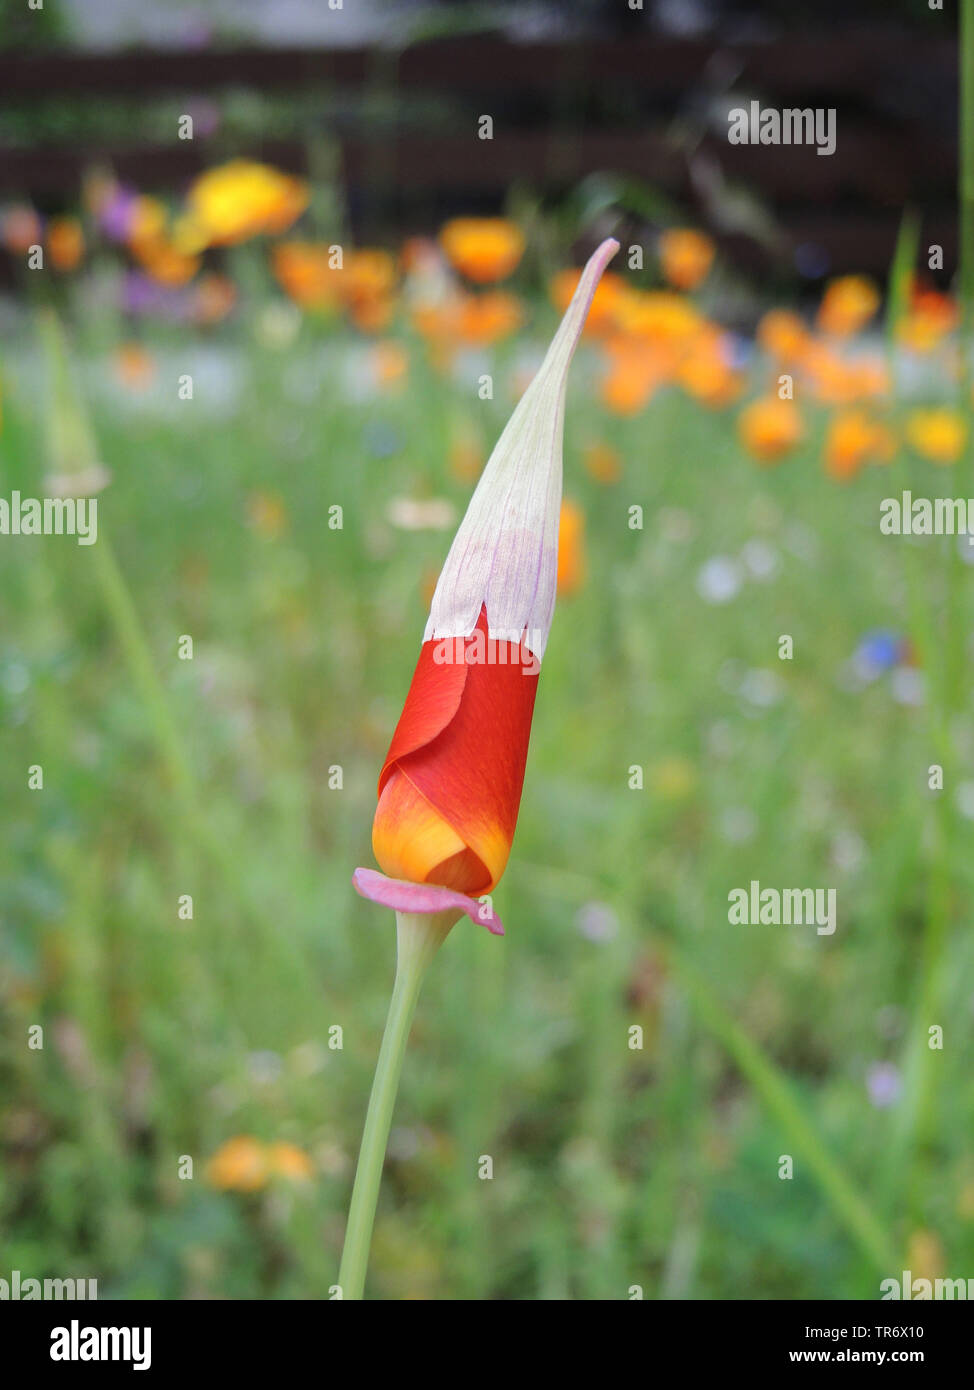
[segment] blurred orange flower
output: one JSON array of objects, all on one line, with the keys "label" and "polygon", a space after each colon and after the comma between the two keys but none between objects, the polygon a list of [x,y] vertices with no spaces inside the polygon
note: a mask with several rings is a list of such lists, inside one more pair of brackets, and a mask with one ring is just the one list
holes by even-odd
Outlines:
[{"label": "blurred orange flower", "polygon": [[909,349],[918,353],[931,352],[958,324],[959,316],[957,302],[949,296],[935,290],[913,287],[909,308],[897,325],[897,337]]},{"label": "blurred orange flower", "polygon": [[224,275],[211,272],[202,276],[194,288],[191,310],[194,319],[198,324],[208,325],[220,322],[230,313],[237,299],[237,291],[233,281]]},{"label": "blurred orange flower", "polygon": [[601,382],[600,393],[602,401],[611,412],[622,416],[631,416],[643,409],[660,385],[667,379],[671,366],[668,354],[656,344],[620,335],[608,340],[606,344],[606,357],[608,368]]},{"label": "blurred orange flower", "polygon": [[616,308],[616,319],[621,330],[636,336],[676,345],[687,344],[701,326],[701,316],[692,303],[681,295],[671,291],[627,289],[619,298]]},{"label": "blurred orange flower", "polygon": [[660,260],[663,274],[668,283],[680,290],[687,291],[695,289],[709,273],[715,254],[714,243],[708,236],[694,229],[675,228],[664,231],[660,238]]},{"label": "blurred orange flower", "polygon": [[198,256],[185,254],[167,241],[161,240],[132,243],[131,248],[133,255],[149,276],[161,284],[170,287],[179,287],[189,282],[199,269],[201,262]]},{"label": "blurred orange flower", "polygon": [[303,1182],[308,1181],[314,1176],[314,1166],[309,1156],[303,1150],[292,1144],[282,1140],[269,1145],[266,1152],[267,1167],[271,1175],[278,1176],[294,1181]]},{"label": "blurred orange flower", "polygon": [[870,279],[862,276],[851,275],[834,279],[827,286],[820,305],[818,315],[818,327],[827,334],[838,337],[847,337],[859,332],[874,315],[879,307],[880,297],[877,287]]},{"label": "blurred orange flower", "polygon": [[83,258],[85,246],[84,237],[80,221],[74,216],[61,216],[52,218],[48,225],[47,234],[47,247],[53,269],[63,272],[71,271],[77,268]]},{"label": "blurred orange flower", "polygon": [[381,249],[365,248],[348,252],[340,276],[339,291],[353,323],[363,332],[370,333],[385,331],[391,320],[395,309],[396,265],[391,253]]},{"label": "blurred orange flower", "polygon": [[511,275],[521,261],[525,247],[525,239],[519,227],[504,218],[458,218],[450,221],[442,228],[439,237],[440,245],[451,265],[469,280],[479,284],[494,283]]},{"label": "blurred orange flower", "polygon": [[618,453],[608,444],[596,442],[585,447],[583,458],[584,465],[590,477],[600,484],[610,485],[619,481],[622,475],[622,463]]},{"label": "blurred orange flower", "polygon": [[292,1181],[305,1182],[313,1177],[314,1169],[311,1159],[303,1150],[284,1140],[265,1145],[251,1136],[237,1136],[223,1143],[207,1164],[206,1176],[211,1185],[221,1190],[230,1190],[248,1193],[260,1190],[271,1178],[280,1177]]},{"label": "blurred orange flower", "polygon": [[771,309],[759,321],[756,332],[757,341],[771,356],[786,364],[800,361],[810,341],[808,329],[800,316],[791,310]]},{"label": "blurred orange flower", "polygon": [[140,195],[135,201],[132,209],[128,237],[129,248],[135,251],[140,248],[155,246],[166,239],[168,219],[166,207],[160,200],[147,195]]},{"label": "blurred orange flower", "polygon": [[830,477],[843,481],[852,479],[867,462],[888,463],[895,450],[895,440],[887,427],[859,409],[846,409],[834,416],[827,429],[825,444],[825,470]]},{"label": "blurred orange flower", "polygon": [[460,345],[473,346],[489,346],[509,336],[520,327],[524,316],[520,300],[508,291],[494,290],[478,294],[461,294],[441,303],[417,306],[413,313],[413,320],[418,330],[433,345],[444,348]]},{"label": "blurred orange flower", "polygon": [[875,356],[863,357],[853,361],[846,361],[831,345],[812,338],[806,346],[803,364],[812,393],[821,402],[831,405],[846,405],[862,399],[885,394],[889,385],[888,372],[883,359]]},{"label": "blurred orange flower", "polygon": [[775,462],[793,449],[801,440],[803,433],[802,419],[793,401],[771,396],[757,399],[744,408],[738,418],[738,432],[740,440],[748,451],[761,462]]},{"label": "blurred orange flower", "polygon": [[275,244],[271,251],[272,270],[283,290],[302,309],[323,309],[337,304],[340,296],[339,280],[343,272],[334,266],[334,254],[328,244],[302,241],[289,241]]},{"label": "blurred orange flower", "polygon": [[371,360],[376,379],[380,386],[388,388],[400,384],[406,378],[409,362],[408,357],[402,345],[390,338],[376,343],[371,351]]},{"label": "blurred orange flower", "polygon": [[693,340],[677,371],[677,378],[685,392],[711,409],[724,407],[736,400],[743,390],[744,382],[743,375],[732,367],[729,344],[725,336],[718,331],[703,331]]},{"label": "blurred orange flower", "polygon": [[206,1176],[211,1185],[221,1190],[251,1192],[259,1190],[267,1180],[267,1166],[264,1148],[257,1139],[247,1136],[237,1136],[226,1141],[214,1154],[207,1165]]},{"label": "blurred orange flower", "polygon": [[310,196],[307,182],[263,164],[243,159],[237,159],[203,172],[189,189],[185,216],[176,226],[180,247],[189,252],[197,252],[210,245],[234,245],[261,234],[279,234],[287,230],[306,209]]},{"label": "blurred orange flower", "polygon": [[[625,280],[613,272],[606,270],[595,291],[583,331],[583,336],[599,336],[616,326],[616,313],[620,300],[627,291]],[[579,269],[567,269],[555,275],[549,285],[550,300],[561,315],[565,312],[576,290],[581,274]]]},{"label": "blurred orange flower", "polygon": [[920,456],[932,462],[943,465],[953,464],[960,456],[967,442],[968,432],[967,422],[960,412],[948,407],[932,407],[913,410],[908,416],[906,422],[906,435],[910,444]]},{"label": "blurred orange flower", "polygon": [[125,387],[135,390],[143,390],[149,385],[155,375],[156,365],[155,360],[143,345],[135,341],[120,343],[113,354],[113,365],[116,377]]},{"label": "blurred orange flower", "polygon": [[581,588],[586,576],[585,533],[585,515],[578,503],[566,498],[562,503],[560,515],[557,567],[557,593],[564,598],[575,593]]}]

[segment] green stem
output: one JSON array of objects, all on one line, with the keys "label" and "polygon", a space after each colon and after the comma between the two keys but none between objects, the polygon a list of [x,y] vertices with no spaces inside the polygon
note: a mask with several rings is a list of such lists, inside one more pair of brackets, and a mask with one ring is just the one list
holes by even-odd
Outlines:
[{"label": "green stem", "polygon": [[898,1268],[897,1252],[876,1215],[852,1183],[806,1115],[800,1102],[778,1069],[718,1001],[704,980],[686,958],[671,948],[670,957],[678,975],[687,987],[703,1021],[720,1040],[787,1134],[797,1153],[802,1156],[836,1214],[870,1265],[883,1273]]},{"label": "green stem", "polygon": [[348,1216],[339,1279],[343,1299],[362,1299],[373,1226],[387,1143],[408,1037],[418,995],[427,967],[459,915],[452,912],[421,914],[397,912],[397,964],[395,981],[370,1096]]}]

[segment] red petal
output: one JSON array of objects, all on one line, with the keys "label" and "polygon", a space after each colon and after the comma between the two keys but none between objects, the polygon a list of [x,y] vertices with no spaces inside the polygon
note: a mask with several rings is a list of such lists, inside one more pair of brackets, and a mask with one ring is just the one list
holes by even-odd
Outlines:
[{"label": "red petal", "polygon": [[494,652],[507,662],[471,664],[455,715],[438,736],[422,748],[396,759],[402,771],[489,869],[491,888],[501,875],[509,853],[518,814],[538,676],[531,654],[509,643],[495,643]]},{"label": "red petal", "polygon": [[434,651],[440,644],[431,640],[423,645],[402,713],[379,777],[378,792],[380,796],[396,760],[422,747],[438,736],[454,717],[461,702],[469,668],[461,663],[444,664],[434,661]]}]

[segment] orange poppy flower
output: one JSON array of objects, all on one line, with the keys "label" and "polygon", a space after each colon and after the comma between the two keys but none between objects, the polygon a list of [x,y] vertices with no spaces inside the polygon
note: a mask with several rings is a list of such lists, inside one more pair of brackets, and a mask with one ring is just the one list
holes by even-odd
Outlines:
[{"label": "orange poppy flower", "polygon": [[446,223],[439,235],[440,246],[452,266],[468,279],[478,284],[494,283],[511,275],[521,261],[525,247],[523,232],[514,223],[500,218],[458,218]]},{"label": "orange poppy flower", "polygon": [[603,402],[610,411],[621,416],[631,416],[643,409],[658,388],[669,377],[671,364],[668,354],[658,346],[635,338],[619,335],[608,340],[606,344],[606,357],[608,368],[601,382],[600,395]]},{"label": "orange poppy flower", "polygon": [[927,353],[937,347],[944,337],[955,329],[959,320],[959,313],[956,301],[947,295],[931,289],[913,288],[909,309],[897,325],[897,336],[906,347],[917,353]]},{"label": "orange poppy flower", "polygon": [[119,381],[129,389],[143,390],[150,384],[155,374],[156,366],[155,360],[146,348],[138,342],[132,341],[121,344],[116,348],[113,359],[114,370]]},{"label": "orange poppy flower", "polygon": [[663,274],[668,283],[681,291],[692,291],[703,281],[709,272],[715,255],[714,243],[707,235],[693,229],[675,228],[663,232],[660,238],[660,261]]},{"label": "orange poppy flower", "polygon": [[47,231],[47,247],[53,269],[63,272],[71,271],[77,268],[83,258],[85,246],[84,237],[80,221],[76,217],[62,216],[51,219]]},{"label": "orange poppy flower", "polygon": [[186,285],[197,272],[201,264],[200,257],[181,252],[168,241],[141,241],[131,245],[132,254],[148,275],[162,285],[175,288]]},{"label": "orange poppy flower", "polygon": [[771,309],[759,321],[756,332],[757,341],[771,356],[785,364],[799,362],[810,342],[808,329],[800,316],[791,310]]},{"label": "orange poppy flower", "polygon": [[829,423],[825,444],[825,470],[830,477],[842,481],[852,479],[867,462],[887,463],[895,447],[894,440],[888,429],[860,409],[848,409],[839,413]]},{"label": "orange poppy flower", "polygon": [[851,275],[834,279],[827,286],[818,311],[818,325],[823,332],[836,337],[847,337],[859,332],[874,316],[880,304],[879,291],[872,281],[862,276]]},{"label": "orange poppy flower", "polygon": [[[583,330],[583,336],[600,336],[616,326],[616,314],[620,300],[626,291],[626,282],[614,272],[606,272],[596,290],[590,311]],[[567,269],[554,276],[549,287],[551,300],[559,313],[564,313],[577,288],[581,274],[578,269]]]},{"label": "orange poppy flower", "polygon": [[801,440],[803,433],[802,419],[793,401],[772,396],[754,400],[738,416],[738,433],[742,443],[755,458],[764,463],[776,462],[792,450]]},{"label": "orange poppy flower", "polygon": [[207,1164],[206,1175],[211,1185],[222,1190],[233,1190],[245,1192],[257,1191],[265,1184],[267,1177],[267,1167],[264,1146],[256,1139],[249,1136],[237,1136],[223,1143]]},{"label": "orange poppy flower", "polygon": [[619,481],[622,475],[622,462],[617,452],[605,443],[595,442],[586,447],[583,456],[583,463],[589,475],[595,481],[604,485],[610,485]]},{"label": "orange poppy flower", "polygon": [[340,296],[339,280],[343,272],[334,265],[334,254],[327,244],[298,241],[276,243],[271,250],[271,264],[274,275],[287,295],[302,309],[324,309],[337,304]]},{"label": "orange poppy flower", "polygon": [[563,597],[571,596],[581,588],[585,578],[587,567],[585,549],[585,515],[578,503],[566,498],[562,504],[560,515],[557,574],[557,593]]},{"label": "orange poppy flower", "polygon": [[594,254],[546,357],[491,454],[440,575],[416,670],[378,782],[378,803],[373,824],[373,851],[386,877],[358,869],[353,880],[360,893],[408,911],[466,914],[484,922],[475,898],[492,891],[507,864],[517,820],[537,684],[553,613],[557,581],[562,435],[567,370],[601,271],[619,245],[610,239]]}]

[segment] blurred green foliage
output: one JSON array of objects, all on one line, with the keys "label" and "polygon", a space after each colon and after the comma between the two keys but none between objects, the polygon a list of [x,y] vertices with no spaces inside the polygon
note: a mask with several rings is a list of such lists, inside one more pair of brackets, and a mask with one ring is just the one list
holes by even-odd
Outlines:
[{"label": "blurred green foliage", "polygon": [[[779,470],[759,471],[737,446],[730,418],[666,393],[636,419],[609,418],[593,398],[593,361],[582,352],[573,370],[566,431],[566,487],[588,514],[588,584],[559,607],[541,683],[517,840],[497,901],[506,939],[458,925],[430,973],[411,1042],[376,1229],[370,1292],[398,1298],[624,1298],[635,1283],[650,1297],[877,1297],[879,1278],[827,1201],[778,1114],[766,1108],[680,973],[685,960],[738,1030],[783,1072],[804,1116],[905,1258],[918,1241],[957,1277],[974,1265],[974,1101],[969,1062],[973,944],[965,913],[974,865],[954,863],[933,1122],[917,1152],[888,1167],[897,1111],[869,1103],[870,1069],[902,1058],[920,958],[936,799],[924,794],[930,751],[926,710],[896,701],[888,678],[854,690],[841,676],[864,631],[907,625],[902,549],[877,533],[878,501],[892,486],[883,469],[838,488],[821,474],[819,427]],[[123,328],[88,298],[72,318],[71,347],[112,483],[100,497],[98,546],[86,550],[65,537],[0,539],[0,788],[7,817],[0,843],[0,1271],[98,1277],[101,1297],[325,1297],[335,1278],[354,1159],[393,972],[392,918],[352,893],[351,869],[369,863],[375,780],[417,656],[428,596],[448,535],[396,530],[387,511],[393,497],[468,496],[448,465],[458,422],[489,448],[511,407],[508,387],[480,402],[474,384],[443,380],[405,328],[409,378],[401,392],[362,392],[361,341],[306,321],[286,343],[256,302],[204,338],[162,323],[141,329],[156,375],[141,391],[120,382],[112,354]],[[0,494],[43,495],[49,382],[32,338],[4,370]],[[728,926],[727,892],[753,878],[770,885],[837,885],[840,927],[832,939],[805,928]],[[157,725],[112,617],[101,546],[115,554],[192,776],[187,801],[160,752]],[[217,1190],[206,1177],[206,1161],[234,1134],[297,1144],[316,1166],[312,1184],[276,1180],[253,1194]],[[699,576],[716,555],[733,560],[744,586],[729,603],[705,602]],[[625,474],[608,488],[586,476],[581,455],[595,441],[619,451]],[[927,546],[912,581],[938,594],[943,552]],[[974,743],[969,706],[955,724],[959,768],[970,764]],[[490,369],[509,385],[520,348],[500,349]],[[916,489],[935,493],[943,476],[917,465]],[[778,662],[779,634],[794,636],[794,661]],[[44,791],[27,790],[27,767],[43,765]],[[795,1179],[778,1179],[783,1153],[795,1153]],[[180,635],[193,636],[194,660],[176,659]],[[195,398],[178,400],[177,378],[189,372]],[[628,529],[631,505],[645,508],[645,530]],[[482,1154],[494,1157],[494,1180],[477,1179]],[[43,1051],[25,1044],[34,1024],[46,1029]],[[345,509],[342,531],[325,524],[334,503]],[[632,765],[645,768],[644,790],[629,789]],[[327,1047],[333,1024],[344,1028],[344,1050]],[[178,898],[190,893],[194,919],[179,919]],[[627,1046],[632,1025],[644,1028],[643,1050]]]}]

